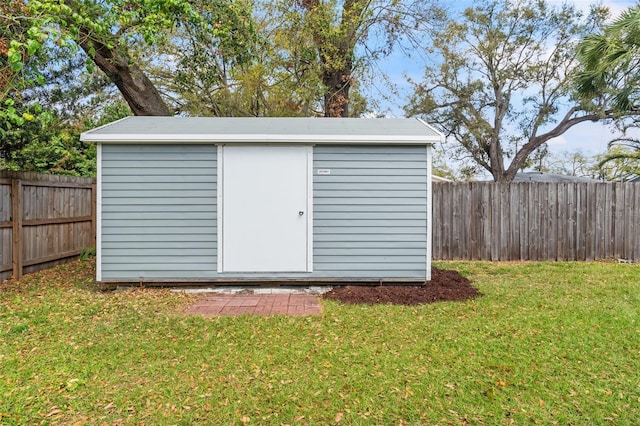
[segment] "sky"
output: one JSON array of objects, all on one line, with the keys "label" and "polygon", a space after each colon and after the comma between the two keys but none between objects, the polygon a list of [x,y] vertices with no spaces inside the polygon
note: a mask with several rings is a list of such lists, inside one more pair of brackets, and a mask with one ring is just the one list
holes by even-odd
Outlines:
[{"label": "sky", "polygon": [[[602,154],[607,148],[608,142],[615,138],[616,133],[606,124],[586,122],[573,127],[560,137],[550,140],[548,144],[550,151],[556,154],[579,151],[589,155]],[[409,59],[401,53],[395,53],[378,64],[380,70],[386,73],[397,86],[400,93],[404,95],[399,98],[399,103],[385,101],[381,102],[382,109],[388,109],[386,115],[400,117],[404,116],[403,106],[407,101],[411,86],[407,81],[407,77],[420,82],[423,71],[423,66],[419,61]],[[636,1],[628,0],[606,0],[598,3],[609,7],[613,19],[630,6],[634,5]],[[568,3],[573,3],[577,7],[586,11],[595,2],[587,0],[569,0]],[[550,3],[560,5],[564,1],[556,0],[550,0]],[[375,86],[372,90],[372,95],[376,96]],[[466,0],[458,4],[472,3]]]}]

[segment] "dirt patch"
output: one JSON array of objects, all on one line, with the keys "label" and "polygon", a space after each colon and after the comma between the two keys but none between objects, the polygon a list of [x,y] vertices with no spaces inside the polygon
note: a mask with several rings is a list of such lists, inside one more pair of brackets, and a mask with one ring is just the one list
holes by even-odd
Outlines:
[{"label": "dirt patch", "polygon": [[336,300],[344,303],[361,304],[384,304],[415,305],[445,301],[456,301],[472,299],[482,294],[476,288],[472,286],[470,281],[455,271],[432,268],[432,280],[425,284],[412,286],[406,285],[350,286],[337,287],[323,295],[322,298]]}]

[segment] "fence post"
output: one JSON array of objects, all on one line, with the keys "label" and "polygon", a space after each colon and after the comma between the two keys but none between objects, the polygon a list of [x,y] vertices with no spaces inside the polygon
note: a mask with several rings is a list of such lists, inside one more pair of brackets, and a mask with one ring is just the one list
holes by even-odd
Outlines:
[{"label": "fence post", "polygon": [[12,216],[12,254],[13,278],[18,279],[22,277],[23,270],[22,247],[22,181],[19,179],[12,179],[11,190]]}]

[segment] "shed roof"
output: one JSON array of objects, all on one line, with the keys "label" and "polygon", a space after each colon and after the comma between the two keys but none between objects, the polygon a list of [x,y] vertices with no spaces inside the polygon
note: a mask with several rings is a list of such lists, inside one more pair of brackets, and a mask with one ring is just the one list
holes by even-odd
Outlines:
[{"label": "shed roof", "polygon": [[597,180],[585,177],[565,175],[551,173],[541,172],[535,171],[537,172],[529,172],[517,173],[514,178],[512,182],[547,182],[551,183],[564,182],[600,182]]},{"label": "shed roof", "polygon": [[220,118],[198,117],[150,117],[136,116],[123,119],[83,133],[80,140],[90,142],[131,143],[173,143],[177,142],[192,143],[269,143],[356,144],[418,144],[425,145],[443,141],[443,135],[432,127],[418,119],[370,119],[348,118],[338,119],[316,118]]}]

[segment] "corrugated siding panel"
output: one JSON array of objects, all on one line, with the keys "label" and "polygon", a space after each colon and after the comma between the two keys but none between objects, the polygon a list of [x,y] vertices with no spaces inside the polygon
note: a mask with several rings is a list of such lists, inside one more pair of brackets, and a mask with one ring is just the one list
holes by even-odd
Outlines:
[{"label": "corrugated siding panel", "polygon": [[[314,276],[361,278],[424,278],[426,271],[427,155],[425,147],[395,146],[323,146],[314,147]],[[318,174],[318,169],[329,169],[331,174]]]},{"label": "corrugated siding panel", "polygon": [[112,145],[104,144],[102,150],[102,279],[178,279],[215,277],[217,264],[216,252],[217,244],[216,204],[217,186],[217,147],[213,145]]}]

